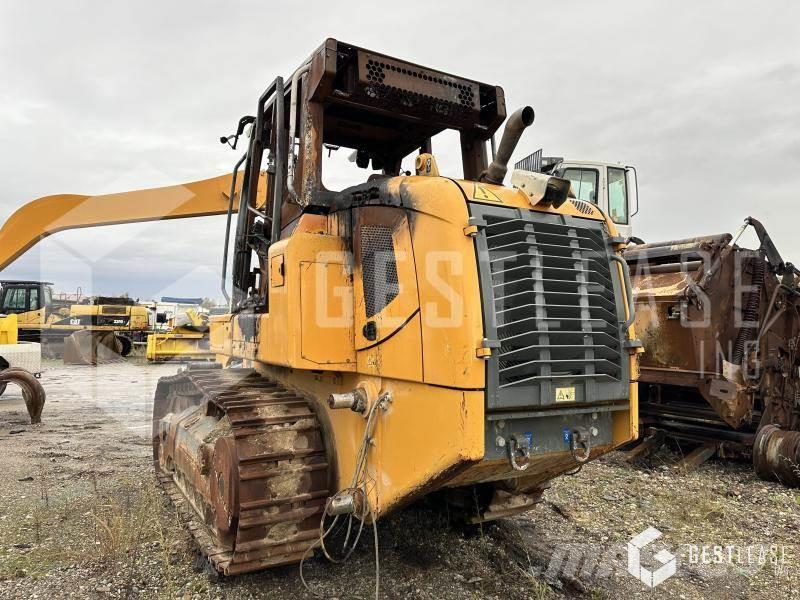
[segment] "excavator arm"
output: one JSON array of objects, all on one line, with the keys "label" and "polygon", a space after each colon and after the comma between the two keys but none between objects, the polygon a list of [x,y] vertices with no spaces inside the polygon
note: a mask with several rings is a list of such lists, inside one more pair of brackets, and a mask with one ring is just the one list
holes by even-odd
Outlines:
[{"label": "excavator arm", "polygon": [[235,213],[238,208],[238,202],[230,202],[232,174],[228,174],[208,179],[172,186],[93,196],[68,194],[52,195],[33,200],[16,210],[0,230],[0,272],[41,240],[56,232],[70,229],[119,224],[226,214],[230,208]]}]

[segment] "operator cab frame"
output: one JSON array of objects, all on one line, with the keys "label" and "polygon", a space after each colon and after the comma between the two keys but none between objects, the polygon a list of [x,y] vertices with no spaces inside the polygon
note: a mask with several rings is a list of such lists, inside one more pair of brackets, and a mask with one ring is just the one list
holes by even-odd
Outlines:
[{"label": "operator cab frame", "polygon": [[[241,118],[235,135],[220,139],[234,148],[247,127],[251,127],[248,151],[234,168],[234,190],[238,167],[245,164],[234,243],[232,311],[266,312],[268,306],[266,257],[269,245],[288,235],[303,212],[328,213],[346,194],[326,189],[322,181],[323,153],[334,147],[355,150],[357,165],[382,171],[369,179],[400,175],[401,159],[417,151],[430,153],[432,137],[447,129],[459,131],[464,179],[479,180],[488,167],[487,143],[507,116],[503,88],[441,72],[328,38],[288,80],[278,77],[260,97],[255,115]],[[223,292],[226,296],[227,250],[223,259]],[[258,181],[262,171],[266,172],[266,185],[260,195]],[[259,267],[252,268],[254,259]]]},{"label": "operator cab frame", "polygon": [[52,283],[48,282],[17,280],[1,280],[0,285],[0,314],[21,314],[45,309],[52,304]]}]

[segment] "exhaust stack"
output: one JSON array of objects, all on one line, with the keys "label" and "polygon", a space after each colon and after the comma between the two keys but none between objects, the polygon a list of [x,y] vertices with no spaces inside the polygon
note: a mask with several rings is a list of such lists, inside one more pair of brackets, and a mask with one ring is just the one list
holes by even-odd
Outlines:
[{"label": "exhaust stack", "polygon": [[509,160],[518,143],[523,131],[533,123],[535,115],[533,108],[528,105],[514,112],[508,119],[495,157],[481,177],[482,181],[501,185],[507,173]]}]

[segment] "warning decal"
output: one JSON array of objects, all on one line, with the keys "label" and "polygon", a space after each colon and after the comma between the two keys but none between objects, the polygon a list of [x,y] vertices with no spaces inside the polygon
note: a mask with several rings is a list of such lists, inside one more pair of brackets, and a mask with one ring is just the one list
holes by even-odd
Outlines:
[{"label": "warning decal", "polygon": [[562,402],[575,401],[576,395],[575,391],[575,387],[556,387],[555,400],[557,402]]},{"label": "warning decal", "polygon": [[501,202],[500,198],[490,190],[483,186],[476,184],[474,190],[473,199],[478,200],[490,201],[497,202]]}]

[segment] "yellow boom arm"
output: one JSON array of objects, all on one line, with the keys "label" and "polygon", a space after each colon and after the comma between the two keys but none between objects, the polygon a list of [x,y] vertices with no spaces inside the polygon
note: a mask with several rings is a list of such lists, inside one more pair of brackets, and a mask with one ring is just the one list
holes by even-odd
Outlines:
[{"label": "yellow boom arm", "polygon": [[[107,225],[227,214],[232,176],[228,174],[204,180],[172,186],[119,193],[93,196],[64,194],[43,197],[25,204],[12,215],[0,230],[0,272],[39,241],[56,232],[71,229]],[[238,209],[237,203],[233,202],[233,212]],[[240,188],[241,176],[236,184]]]}]

